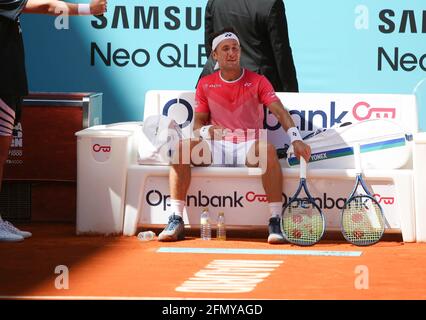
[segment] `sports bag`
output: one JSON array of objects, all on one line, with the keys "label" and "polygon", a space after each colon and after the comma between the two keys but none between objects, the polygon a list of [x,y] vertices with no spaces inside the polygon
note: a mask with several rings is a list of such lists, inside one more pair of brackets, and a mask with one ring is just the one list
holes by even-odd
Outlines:
[{"label": "sports bag", "polygon": [[[312,152],[308,168],[355,169],[353,153],[353,146],[356,142],[360,145],[361,153],[361,157],[363,169],[394,169],[403,167],[407,163],[411,156],[411,149],[410,142],[412,139],[412,134],[408,133],[397,123],[393,121],[384,119],[373,119],[335,128],[325,129],[320,129],[316,133],[304,138],[305,142],[310,145]],[[290,168],[298,165],[299,161],[294,154],[292,144],[287,151],[287,162]]]}]

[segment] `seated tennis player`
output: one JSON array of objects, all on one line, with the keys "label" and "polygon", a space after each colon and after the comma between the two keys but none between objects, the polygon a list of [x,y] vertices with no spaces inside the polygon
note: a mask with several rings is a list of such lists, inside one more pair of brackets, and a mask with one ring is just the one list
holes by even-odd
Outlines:
[{"label": "seated tennis player", "polygon": [[263,128],[264,114],[263,106],[267,107],[276,117],[289,136],[297,157],[303,156],[309,162],[311,148],[303,142],[297,129],[289,113],[276,95],[270,82],[264,77],[241,67],[240,62],[241,50],[239,40],[233,29],[225,29],[211,36],[212,54],[219,66],[219,70],[202,78],[197,87],[194,129],[195,139],[181,141],[172,161],[169,178],[171,198],[170,215],[168,224],[158,237],[158,241],[175,241],[184,239],[184,223],[182,217],[186,201],[187,192],[191,179],[191,164],[195,166],[237,166],[258,167],[262,169],[262,183],[266,194],[270,212],[268,242],[272,244],[283,243],[284,239],[280,229],[280,219],[282,208],[282,173],[274,145],[267,142],[266,132]]}]

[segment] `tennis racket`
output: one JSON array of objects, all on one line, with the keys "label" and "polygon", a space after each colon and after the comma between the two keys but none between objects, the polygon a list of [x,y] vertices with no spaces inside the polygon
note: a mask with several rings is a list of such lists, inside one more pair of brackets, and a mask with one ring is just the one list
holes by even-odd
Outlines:
[{"label": "tennis racket", "polygon": [[[315,202],[308,189],[306,181],[306,161],[302,156],[300,159],[300,182],[298,188],[293,197],[289,198],[289,203],[285,206],[282,212],[281,222],[280,224],[282,233],[286,240],[296,245],[307,246],[317,243],[323,236],[325,229],[325,218],[319,206]],[[300,194],[303,188],[306,197],[301,198]]]},{"label": "tennis racket", "polygon": [[[342,210],[341,217],[341,229],[344,236],[351,243],[358,246],[365,246],[373,244],[379,241],[383,235],[385,228],[385,219],[382,208],[376,199],[370,193],[365,183],[363,178],[360,154],[360,147],[358,143],[354,147],[354,154],[356,173],[357,173],[355,185]],[[360,185],[363,190],[359,190]]]}]

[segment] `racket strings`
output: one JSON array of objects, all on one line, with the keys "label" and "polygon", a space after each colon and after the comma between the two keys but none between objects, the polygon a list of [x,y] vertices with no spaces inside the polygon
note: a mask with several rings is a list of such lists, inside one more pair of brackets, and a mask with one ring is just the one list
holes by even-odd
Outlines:
[{"label": "racket strings", "polygon": [[375,243],[382,237],[385,227],[385,223],[380,206],[370,198],[366,197],[356,197],[346,204],[342,214],[342,227],[347,240],[355,244],[364,245]]},{"label": "racket strings", "polygon": [[324,233],[324,220],[319,210],[309,202],[294,200],[284,211],[282,217],[282,230],[287,240],[293,243],[303,245],[310,245],[319,241]]}]

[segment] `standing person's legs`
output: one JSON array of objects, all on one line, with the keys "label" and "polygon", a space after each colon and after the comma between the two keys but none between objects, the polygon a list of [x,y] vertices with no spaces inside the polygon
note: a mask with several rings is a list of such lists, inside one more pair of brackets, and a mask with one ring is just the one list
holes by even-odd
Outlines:
[{"label": "standing person's legs", "polygon": [[0,192],[1,190],[3,174],[3,169],[6,161],[8,157],[9,150],[12,139],[12,136],[3,136],[0,132]]},{"label": "standing person's legs", "polygon": [[3,169],[6,161],[8,157],[9,150],[12,139],[12,134],[16,119],[15,115],[16,113],[15,109],[20,106],[18,105],[16,100],[18,99],[11,97],[0,97],[0,191],[1,187],[3,175]]},{"label": "standing person's legs", "polygon": [[[8,157],[10,147],[12,139],[13,130],[14,126],[19,119],[16,119],[16,114],[20,115],[20,107],[22,99],[18,97],[0,97],[0,191],[1,191],[4,167],[5,164]],[[22,241],[23,239],[31,236],[31,232],[21,231],[8,222],[3,220],[0,213],[0,241],[10,241],[8,242]]]}]

